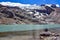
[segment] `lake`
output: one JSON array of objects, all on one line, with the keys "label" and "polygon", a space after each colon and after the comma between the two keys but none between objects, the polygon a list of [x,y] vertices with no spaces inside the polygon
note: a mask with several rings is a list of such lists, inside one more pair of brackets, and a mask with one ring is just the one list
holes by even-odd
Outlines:
[{"label": "lake", "polygon": [[60,24],[51,24],[39,25],[35,25],[29,24],[31,25],[27,24],[18,24],[14,25],[0,25],[0,32],[7,32],[11,31],[9,32],[16,31],[23,31],[34,30],[38,30],[48,28],[59,28],[60,26]]}]

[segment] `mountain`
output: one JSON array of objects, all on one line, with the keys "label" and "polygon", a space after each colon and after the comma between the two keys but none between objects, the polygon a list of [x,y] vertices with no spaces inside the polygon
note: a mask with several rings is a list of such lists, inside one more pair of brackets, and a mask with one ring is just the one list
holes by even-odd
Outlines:
[{"label": "mountain", "polygon": [[50,21],[50,22],[54,21],[54,23],[56,23],[60,24],[60,8],[54,8],[55,11],[50,14],[49,16],[51,20]]},{"label": "mountain", "polygon": [[[11,2],[0,2],[0,4],[4,5],[5,6],[13,6],[11,7],[18,6],[20,8],[31,8],[29,9],[34,8],[40,8],[40,5],[34,4],[33,5],[29,4],[24,4]],[[40,4],[43,5],[51,7],[51,5],[57,5],[55,6],[60,7],[60,5],[58,4]]]},{"label": "mountain", "polygon": [[[33,4],[35,5],[25,4],[18,3],[4,2],[0,2],[0,24],[56,24],[56,23],[60,24],[60,13],[59,15],[60,11],[60,8],[58,4],[58,6],[51,4],[51,6],[49,6],[46,4],[43,5],[43,3],[40,7],[40,5]],[[52,5],[53,5],[53,6],[52,7]]]}]

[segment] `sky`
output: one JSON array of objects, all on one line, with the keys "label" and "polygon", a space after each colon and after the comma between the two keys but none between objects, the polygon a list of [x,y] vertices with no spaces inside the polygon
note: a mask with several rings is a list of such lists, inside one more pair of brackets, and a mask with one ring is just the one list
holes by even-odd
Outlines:
[{"label": "sky", "polygon": [[25,4],[38,4],[36,5],[45,4],[59,4],[60,6],[60,0],[0,0],[0,2],[13,2]]}]

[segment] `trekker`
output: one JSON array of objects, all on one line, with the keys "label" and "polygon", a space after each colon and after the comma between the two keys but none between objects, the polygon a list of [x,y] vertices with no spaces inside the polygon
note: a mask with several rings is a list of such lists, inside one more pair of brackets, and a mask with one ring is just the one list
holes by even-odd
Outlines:
[{"label": "trekker", "polygon": [[41,32],[40,35],[40,39],[45,40],[49,39],[48,38],[51,34],[50,30],[49,32],[48,29],[44,29],[44,32]]}]

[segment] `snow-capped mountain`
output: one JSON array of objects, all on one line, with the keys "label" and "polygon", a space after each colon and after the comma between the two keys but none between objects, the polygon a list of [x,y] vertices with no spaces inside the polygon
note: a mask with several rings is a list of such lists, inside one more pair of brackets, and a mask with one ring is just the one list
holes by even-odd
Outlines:
[{"label": "snow-capped mountain", "polygon": [[[51,7],[52,4],[44,4],[47,6]],[[57,6],[55,7],[60,7],[59,4],[54,4]]]},{"label": "snow-capped mountain", "polygon": [[39,8],[39,6],[35,4],[34,5],[28,4],[24,4],[18,3],[6,2],[0,2],[0,4],[4,5],[5,6],[13,6],[11,7],[17,6],[21,8]]},{"label": "snow-capped mountain", "polygon": [[[55,23],[56,22],[56,23],[60,23],[60,8],[58,4],[55,5],[55,4],[44,4],[44,5],[42,4],[42,6],[41,5],[36,5],[36,4],[32,5],[31,4],[12,3],[12,2],[0,2],[0,16],[2,19],[0,19],[1,21],[0,21],[2,24],[4,23],[5,24],[6,23],[6,20],[8,23],[7,24],[12,23],[13,22],[14,25],[16,23],[16,24],[26,24],[27,23],[28,24],[32,23],[32,24],[46,24],[46,23]],[[7,21],[11,19],[11,21]],[[53,7],[56,7],[56,8],[53,8]],[[5,23],[4,23],[4,20],[5,20]],[[53,5],[53,7],[51,7]],[[20,21],[21,19],[22,21]],[[57,15],[57,14],[59,14]],[[19,20],[17,21],[17,20]],[[58,22],[57,21],[58,20]],[[5,18],[5,19],[4,19]],[[12,18],[12,19],[11,18]],[[13,21],[12,20],[13,20]],[[12,21],[12,22],[11,21]]]},{"label": "snow-capped mountain", "polygon": [[[13,6],[11,7],[17,6],[23,9],[26,8],[33,9],[37,9],[41,8],[40,5],[34,4],[35,5],[28,4],[24,4],[11,2],[0,2],[0,4],[4,5],[5,6]],[[45,6],[47,6],[51,7],[52,4],[45,4]],[[57,7],[59,7],[59,4],[56,4]]]}]

